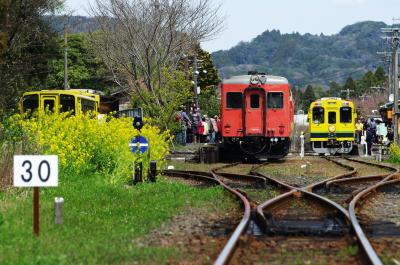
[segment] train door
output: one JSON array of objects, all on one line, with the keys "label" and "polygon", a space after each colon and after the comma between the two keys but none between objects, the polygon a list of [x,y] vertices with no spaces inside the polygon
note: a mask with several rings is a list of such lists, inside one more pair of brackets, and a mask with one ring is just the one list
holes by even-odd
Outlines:
[{"label": "train door", "polygon": [[265,92],[262,90],[257,90],[249,89],[245,91],[245,103],[244,108],[245,106],[244,114],[245,134],[249,136],[259,136],[264,135],[265,125]]},{"label": "train door", "polygon": [[48,108],[49,111],[53,112],[55,111],[56,101],[56,96],[43,96],[42,95],[41,100],[42,109],[45,110]]}]

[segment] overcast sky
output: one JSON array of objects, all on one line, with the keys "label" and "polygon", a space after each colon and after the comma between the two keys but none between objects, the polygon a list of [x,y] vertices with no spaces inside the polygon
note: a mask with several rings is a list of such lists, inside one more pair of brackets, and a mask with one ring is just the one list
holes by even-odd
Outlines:
[{"label": "overcast sky", "polygon": [[[241,41],[249,41],[266,30],[278,29],[283,33],[288,33],[295,32],[317,34],[323,33],[327,35],[338,33],[344,26],[365,20],[382,21],[388,24],[392,24],[392,18],[400,18],[400,0],[212,0],[216,5],[222,4],[221,14],[226,17],[225,30],[212,40],[201,44],[203,48],[210,52],[227,49],[235,45]],[[74,11],[74,15],[87,15],[87,11],[90,0],[66,0],[66,6]]]}]

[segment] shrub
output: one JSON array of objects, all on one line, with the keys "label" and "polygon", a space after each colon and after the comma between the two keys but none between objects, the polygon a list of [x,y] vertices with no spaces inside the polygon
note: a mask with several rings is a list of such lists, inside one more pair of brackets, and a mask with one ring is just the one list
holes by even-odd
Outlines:
[{"label": "shrub", "polygon": [[[92,114],[72,116],[68,113],[58,114],[49,113],[45,115],[34,115],[28,119],[26,115],[17,114],[11,117],[4,122],[2,135],[3,143],[23,143],[21,153],[28,154],[58,154],[60,171],[80,174],[94,171],[104,173],[109,176],[107,180],[111,183],[116,183],[130,178],[132,174],[132,161],[135,159],[144,163],[144,168],[148,167],[148,154],[132,154],[128,144],[132,138],[140,133],[132,127],[132,118],[115,118],[111,116],[106,116],[100,119],[94,118]],[[150,160],[156,160],[161,167],[165,162],[163,157],[168,151],[170,136],[168,131],[162,132],[156,127],[147,123],[142,129],[140,134],[149,139],[151,146],[151,153]]]},{"label": "shrub", "polygon": [[400,146],[393,143],[390,146],[389,150],[390,152],[390,161],[394,163],[400,163]]}]

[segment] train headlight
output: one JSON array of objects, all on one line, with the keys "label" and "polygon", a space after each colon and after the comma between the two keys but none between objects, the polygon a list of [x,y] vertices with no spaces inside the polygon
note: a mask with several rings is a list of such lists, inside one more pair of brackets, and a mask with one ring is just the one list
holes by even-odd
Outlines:
[{"label": "train headlight", "polygon": [[250,83],[254,85],[258,84],[259,82],[259,76],[257,75],[252,75],[250,78]]},{"label": "train headlight", "polygon": [[336,129],[334,125],[330,125],[328,128],[329,132],[333,133],[334,131],[335,133]]}]

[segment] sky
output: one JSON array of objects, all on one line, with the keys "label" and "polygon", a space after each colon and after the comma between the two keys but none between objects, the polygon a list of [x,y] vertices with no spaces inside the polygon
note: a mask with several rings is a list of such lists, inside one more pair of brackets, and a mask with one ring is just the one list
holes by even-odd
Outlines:
[{"label": "sky", "polygon": [[[322,33],[326,35],[337,34],[344,26],[365,20],[382,21],[388,24],[392,24],[394,18],[400,18],[400,0],[211,0],[215,6],[221,5],[221,16],[225,17],[224,30],[211,40],[202,43],[202,47],[206,50],[210,52],[229,49],[242,41],[249,42],[258,35],[267,30],[277,29],[284,33],[298,32],[302,34],[306,33],[317,34]],[[70,9],[74,11],[73,15],[87,15],[89,4],[92,0],[66,0],[65,5]]]}]

